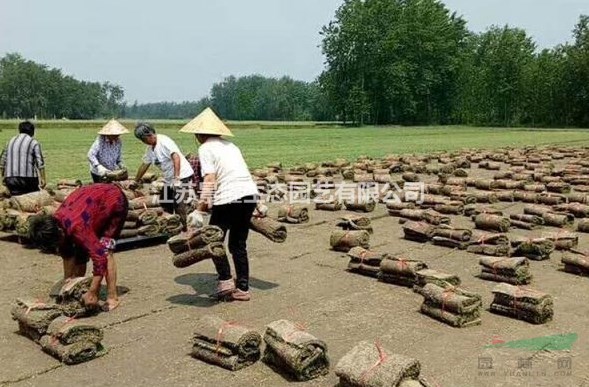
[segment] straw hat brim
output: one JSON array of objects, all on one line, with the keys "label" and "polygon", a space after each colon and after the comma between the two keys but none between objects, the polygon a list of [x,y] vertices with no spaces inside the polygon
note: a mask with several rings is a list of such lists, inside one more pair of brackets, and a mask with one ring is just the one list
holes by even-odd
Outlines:
[{"label": "straw hat brim", "polygon": [[108,122],[98,133],[100,135],[120,135],[129,133],[129,130],[126,128],[119,122],[113,119]]},{"label": "straw hat brim", "polygon": [[183,127],[181,128],[180,132],[185,133],[209,135],[216,135],[230,137],[234,137],[233,133],[213,111],[211,108],[207,108]]}]

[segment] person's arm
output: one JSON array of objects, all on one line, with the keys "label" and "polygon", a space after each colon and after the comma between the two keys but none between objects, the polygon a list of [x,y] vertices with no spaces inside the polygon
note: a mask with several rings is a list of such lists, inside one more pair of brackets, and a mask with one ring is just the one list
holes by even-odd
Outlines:
[{"label": "person's arm", "polygon": [[214,173],[205,174],[202,189],[200,199],[197,206],[197,210],[203,212],[207,212],[212,207],[212,203],[217,182],[216,174]]},{"label": "person's arm", "polygon": [[126,167],[123,162],[122,155],[122,147],[123,146],[119,147],[118,153],[117,160],[116,164],[119,169],[125,169]]},{"label": "person's arm", "polygon": [[46,187],[47,183],[46,177],[45,168],[41,168],[43,169],[39,169],[38,172],[40,177],[39,186],[42,190],[43,189]]},{"label": "person's arm", "polygon": [[7,160],[7,147],[5,147],[2,152],[2,154],[0,158],[0,176],[2,176],[3,177],[5,172]]},{"label": "person's arm", "polygon": [[40,144],[37,142],[33,148],[34,155],[37,169],[39,174],[40,180],[39,185],[41,189],[45,188],[46,186],[46,178],[44,158],[42,152]]},{"label": "person's arm", "polygon": [[109,251],[103,244],[96,234],[90,230],[84,228],[79,231],[75,230],[72,233],[72,237],[76,244],[87,251],[93,263],[93,275],[102,277],[105,275],[107,268],[107,259]]},{"label": "person's arm", "polygon": [[100,164],[97,157],[98,157],[99,147],[99,141],[98,139],[93,142],[93,143],[91,147],[88,152],[87,157],[89,162],[92,167],[96,169]]},{"label": "person's arm", "polygon": [[81,229],[73,232],[72,237],[76,244],[87,251],[93,264],[93,278],[88,292],[86,297],[90,297],[91,303],[95,304],[98,300],[98,294],[102,280],[107,273],[108,263],[108,257],[111,252],[108,248],[106,248],[98,237],[93,231],[86,229]]},{"label": "person's arm", "polygon": [[145,163],[142,163],[137,172],[135,179],[135,181],[140,181],[149,168],[151,164],[148,164],[144,162]]},{"label": "person's arm", "polygon": [[180,174],[181,162],[180,155],[179,157],[178,153],[173,153],[172,152],[171,157],[173,161],[174,171],[174,179],[177,180],[180,178]]},{"label": "person's arm", "polygon": [[203,211],[208,211],[212,206],[217,183],[217,177],[215,165],[215,155],[205,142],[199,149],[199,158],[201,169],[203,176],[203,180],[201,194],[197,207],[198,210]]},{"label": "person's arm", "polygon": [[151,153],[148,147],[142,159],[142,163],[139,168],[136,175],[135,180],[135,181],[139,182],[145,173],[146,173],[150,166],[155,160],[153,159],[152,152]]}]

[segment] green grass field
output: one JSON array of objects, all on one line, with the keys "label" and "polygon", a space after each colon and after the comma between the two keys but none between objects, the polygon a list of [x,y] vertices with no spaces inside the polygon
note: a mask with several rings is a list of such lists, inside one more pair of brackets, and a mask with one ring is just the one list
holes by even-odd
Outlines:
[{"label": "green grass field", "polygon": [[[351,159],[363,155],[379,157],[389,154],[426,153],[434,151],[468,148],[490,149],[509,146],[514,147],[555,144],[564,145],[589,146],[589,130],[546,130],[457,127],[376,127],[346,128],[310,123],[306,126],[301,123],[249,123],[230,122],[235,135],[233,141],[241,148],[250,167],[261,167],[271,161],[279,161],[287,166],[303,162],[313,162],[329,160],[339,157]],[[37,137],[41,143],[45,154],[49,181],[53,182],[60,178],[80,178],[87,181],[89,176],[86,154],[103,122],[94,121],[82,122],[40,122]],[[197,148],[193,136],[177,132],[183,123],[179,121],[155,121],[156,130],[173,138],[177,142],[184,153],[195,152]],[[146,147],[130,134],[124,136],[124,158],[133,176]],[[1,121],[0,126],[0,143],[5,144],[16,132],[16,121]],[[127,127],[132,128],[133,122],[124,122]]]}]

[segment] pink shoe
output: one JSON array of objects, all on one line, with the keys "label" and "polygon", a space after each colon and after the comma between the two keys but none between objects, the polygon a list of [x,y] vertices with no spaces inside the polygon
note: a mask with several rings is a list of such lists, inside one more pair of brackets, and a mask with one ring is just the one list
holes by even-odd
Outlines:
[{"label": "pink shoe", "polygon": [[250,291],[244,291],[239,289],[235,289],[231,295],[232,300],[239,301],[248,301],[251,299],[251,295]]},{"label": "pink shoe", "polygon": [[235,290],[235,283],[233,279],[227,279],[229,280],[218,281],[216,293],[212,295],[212,297],[220,299],[222,299],[226,297],[231,295]]}]

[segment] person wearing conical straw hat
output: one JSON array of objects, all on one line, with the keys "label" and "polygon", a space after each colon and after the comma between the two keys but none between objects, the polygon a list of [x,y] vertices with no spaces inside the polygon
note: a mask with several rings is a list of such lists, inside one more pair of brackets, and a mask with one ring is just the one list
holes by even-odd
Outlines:
[{"label": "person wearing conical straw hat", "polygon": [[108,172],[125,168],[122,158],[122,143],[120,139],[120,135],[130,133],[123,125],[116,120],[112,119],[98,132],[98,136],[92,145],[87,155],[90,166],[90,171],[93,182],[96,183],[101,182]]},{"label": "person wearing conical straw hat", "polygon": [[237,146],[222,137],[234,137],[229,129],[209,107],[183,127],[180,132],[194,134],[200,146],[198,152],[202,174],[204,178],[201,194],[198,204],[197,211],[206,212],[211,211],[210,225],[219,226],[228,236],[228,247],[235,265],[236,279],[232,279],[231,271],[227,257],[213,261],[218,275],[218,284],[215,296],[219,298],[229,298],[239,301],[248,301],[251,297],[249,289],[249,266],[246,242],[248,237],[250,220],[256,208],[259,197],[258,190],[240,150]]}]

